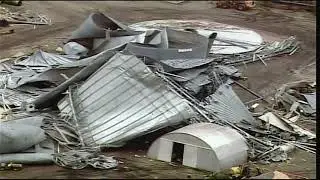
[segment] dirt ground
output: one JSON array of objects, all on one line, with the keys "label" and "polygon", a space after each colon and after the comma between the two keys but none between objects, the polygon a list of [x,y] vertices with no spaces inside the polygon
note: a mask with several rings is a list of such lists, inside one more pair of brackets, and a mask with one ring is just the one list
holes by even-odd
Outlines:
[{"label": "dirt ground", "polygon": [[[0,58],[10,57],[18,52],[30,52],[38,48],[53,52],[78,26],[92,11],[98,10],[111,16],[122,22],[131,23],[148,20],[165,19],[200,19],[235,25],[255,30],[269,40],[275,40],[293,35],[301,42],[301,48],[295,55],[276,57],[267,62],[267,67],[260,63],[249,64],[245,67],[239,67],[248,79],[242,83],[261,95],[268,95],[285,83],[305,79],[315,80],[316,76],[316,23],[316,18],[313,13],[302,10],[286,10],[262,6],[263,2],[259,2],[254,10],[243,12],[230,9],[219,9],[205,1],[189,2],[179,5],[175,5],[158,1],[124,1],[87,1],[72,2],[62,1],[37,2],[25,1],[21,7],[4,6],[14,10],[29,9],[46,15],[52,19],[53,25],[49,26],[37,26],[34,30],[33,26],[25,25],[16,25],[16,33],[8,35],[2,35],[0,39]],[[149,160],[145,156],[146,148],[139,151],[136,147],[131,150],[114,150],[107,155],[113,155],[123,163],[118,168],[113,170],[101,171],[89,169],[77,171],[64,169],[56,166],[37,166],[25,167],[22,171],[14,172],[0,172],[0,178],[198,178],[202,179],[210,173],[180,166],[173,166],[163,162]],[[283,171],[293,178],[305,177],[310,178],[316,178],[316,156],[298,150],[291,155],[292,159],[286,162],[261,166],[265,172],[273,170]],[[243,101],[253,100],[253,96],[237,87],[234,87]]]}]

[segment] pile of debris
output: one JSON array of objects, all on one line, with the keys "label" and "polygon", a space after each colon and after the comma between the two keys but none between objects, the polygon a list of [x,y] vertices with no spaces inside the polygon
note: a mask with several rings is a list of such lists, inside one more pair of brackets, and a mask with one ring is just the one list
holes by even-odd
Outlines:
[{"label": "pile of debris", "polygon": [[[127,26],[116,20],[101,13],[92,13],[72,34],[63,48],[65,55],[44,52],[40,50],[29,56],[23,56],[10,61],[2,61],[0,65],[1,123],[2,132],[0,146],[2,156],[6,156],[9,162],[26,163],[41,163],[41,160],[36,158],[41,151],[35,150],[30,158],[26,155],[23,159],[16,157],[31,147],[48,140],[57,144],[51,159],[46,157],[60,166],[76,169],[80,169],[90,165],[97,168],[109,169],[117,166],[117,161],[111,157],[106,157],[98,154],[100,147],[121,147],[129,140],[169,126],[175,127],[183,123],[190,124],[169,134],[166,138],[179,142],[178,136],[174,139],[172,135],[182,133],[202,137],[216,155],[221,156],[219,148],[240,145],[242,150],[232,152],[229,157],[238,157],[237,161],[228,161],[228,153],[215,160],[220,164],[216,169],[229,168],[249,160],[262,162],[286,160],[288,152],[296,147],[315,153],[314,134],[294,124],[301,116],[314,115],[315,109],[314,95],[315,89],[298,89],[292,86],[287,87],[277,93],[276,100],[278,108],[259,111],[256,104],[249,110],[232,89],[231,84],[241,77],[239,70],[231,65],[243,62],[263,61],[271,57],[282,54],[292,54],[298,49],[298,42],[292,37],[281,42],[263,43],[245,52],[240,53],[218,54],[211,51],[216,41],[224,41],[215,30],[206,30],[206,36],[197,30],[188,28],[184,30],[168,28],[138,30]],[[224,40],[233,46],[245,46],[245,42],[233,42]],[[153,148],[167,147],[163,144],[159,146],[151,146],[150,152],[161,152]],[[280,114],[281,107],[285,108],[286,115]],[[8,145],[10,141],[16,141],[12,148]],[[172,160],[159,155],[159,159]],[[23,123],[31,120],[35,123]],[[230,132],[229,138],[225,132]]]},{"label": "pile of debris", "polygon": [[[51,25],[51,19],[49,18],[45,15],[36,13],[33,11],[27,10],[29,11],[21,12],[23,11],[12,12],[8,9],[0,6],[0,35],[9,34],[14,33],[14,29],[9,25],[22,24],[33,25],[35,29],[36,25]],[[14,1],[9,1],[9,2],[14,3],[19,3]]]}]

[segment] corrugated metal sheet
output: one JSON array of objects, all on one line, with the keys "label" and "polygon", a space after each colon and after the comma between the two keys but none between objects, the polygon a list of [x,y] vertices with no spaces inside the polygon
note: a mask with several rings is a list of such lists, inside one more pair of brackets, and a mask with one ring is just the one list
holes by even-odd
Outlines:
[{"label": "corrugated metal sheet", "polygon": [[255,120],[251,114],[246,107],[232,89],[232,87],[226,84],[224,84],[219,87],[215,93],[206,98],[206,99],[209,103],[209,104],[205,106],[207,110],[214,114],[218,119],[220,119],[235,123],[239,123],[243,120],[249,123],[254,124]]},{"label": "corrugated metal sheet", "polygon": [[28,93],[24,93],[20,91],[8,89],[0,89],[0,104],[4,105],[8,105],[21,106],[21,103],[24,102],[31,102],[35,100],[37,96]]},{"label": "corrugated metal sheet", "polygon": [[16,65],[31,66],[29,67],[37,66],[35,67],[43,66],[41,67],[55,66],[63,64],[70,63],[79,59],[80,59],[80,56],[74,55],[61,55],[44,52],[40,50],[38,51],[37,51],[31,56],[26,59],[15,63]]},{"label": "corrugated metal sheet", "polygon": [[[72,105],[76,113],[76,117],[80,133],[86,145],[108,145],[119,146],[125,141],[150,132],[191,118],[195,113],[184,99],[181,98],[174,93],[168,90],[162,79],[158,77],[140,60],[135,56],[118,53],[86,80],[86,82],[72,92],[72,98],[66,97],[57,104],[62,113],[71,115],[72,110],[70,106]],[[72,99],[72,103],[70,104],[70,99]]]}]

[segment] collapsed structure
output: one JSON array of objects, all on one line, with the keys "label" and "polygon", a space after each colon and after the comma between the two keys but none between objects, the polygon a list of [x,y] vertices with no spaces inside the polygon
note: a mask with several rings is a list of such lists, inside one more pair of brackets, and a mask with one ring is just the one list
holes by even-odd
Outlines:
[{"label": "collapsed structure", "polygon": [[[214,161],[221,166],[208,166],[189,163],[184,159],[186,165],[214,171],[230,167],[246,161],[247,157],[251,160],[277,161],[287,159],[286,153],[295,146],[315,153],[310,142],[316,138],[314,134],[291,123],[292,113],[284,117],[272,111],[255,118],[232,89],[231,83],[242,75],[233,65],[259,61],[266,65],[265,59],[280,54],[293,54],[298,48],[298,42],[292,37],[281,42],[265,43],[258,39],[253,44],[225,39],[219,34],[222,30],[176,29],[170,28],[142,29],[133,25],[129,27],[101,13],[92,13],[73,33],[64,47],[65,55],[56,54],[39,51],[30,56],[17,58],[13,61],[0,62],[0,70],[1,118],[1,138],[0,145],[1,155],[0,162],[12,161],[22,163],[42,163],[39,153],[46,153],[47,160],[69,168],[80,169],[90,165],[97,168],[108,169],[117,166],[117,160],[92,152],[99,151],[99,147],[120,147],[132,139],[169,126],[175,126],[183,122],[191,125],[165,135],[167,139],[177,133],[183,133],[189,127],[197,127],[197,133],[191,133],[194,138],[201,138],[201,133],[207,133],[210,148],[216,155],[209,164]],[[219,154],[219,146],[214,146],[216,136],[230,139],[230,143],[236,142],[242,145],[239,161],[227,162],[230,158],[240,154]],[[56,143],[59,148],[53,152],[34,150],[32,156],[22,159],[17,156],[33,146],[40,144],[49,139]],[[314,104],[310,94],[305,94],[306,102],[299,104],[304,113],[314,114]],[[287,94],[283,93],[278,96],[279,101],[297,105],[297,101]],[[37,117],[39,122],[32,126],[22,124],[27,119]],[[149,151],[151,157],[160,159],[154,152],[157,145],[152,145]],[[214,45],[217,40],[220,47],[227,47],[218,51]],[[36,129],[31,134],[18,129]],[[185,136],[177,136],[174,141],[178,142]],[[13,140],[17,142],[12,148],[8,144]],[[218,133],[220,129],[226,129],[227,134]],[[290,112],[295,112],[296,108],[291,108]],[[20,142],[23,135],[26,141]],[[289,135],[279,137],[280,133]],[[190,156],[198,156],[191,153]]]}]

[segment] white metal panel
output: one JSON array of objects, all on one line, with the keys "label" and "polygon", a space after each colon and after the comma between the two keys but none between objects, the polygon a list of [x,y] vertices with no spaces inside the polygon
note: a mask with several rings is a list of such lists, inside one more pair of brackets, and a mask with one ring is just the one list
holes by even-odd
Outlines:
[{"label": "white metal panel", "polygon": [[[246,141],[242,135],[232,128],[211,123],[196,123],[184,127],[164,135],[155,141],[151,146],[149,150],[148,154],[151,154],[150,150],[155,151],[154,147],[160,139],[166,139],[169,141],[181,143],[185,145],[185,149],[188,146],[198,148],[197,153],[194,154],[188,153],[188,155],[184,156],[184,161],[188,162],[193,160],[191,159],[197,158],[197,163],[196,167],[202,169],[213,171],[219,171],[234,166],[239,165],[247,161],[247,153],[248,147]],[[193,141],[186,142],[186,139],[193,139],[189,136],[192,136],[199,141],[206,144],[208,148],[199,146],[201,143]],[[161,149],[167,147],[157,146]],[[188,148],[185,152],[189,152]],[[190,157],[192,156],[198,156],[196,157]]]},{"label": "white metal panel", "polygon": [[169,162],[171,161],[173,145],[173,142],[165,140],[166,139],[161,139],[159,143],[160,148],[161,147],[158,152],[158,159],[164,161]]},{"label": "white metal panel", "polygon": [[198,160],[197,152],[199,148],[194,146],[188,145],[184,145],[183,161],[182,163],[183,165],[196,168],[197,166],[197,158]]}]

